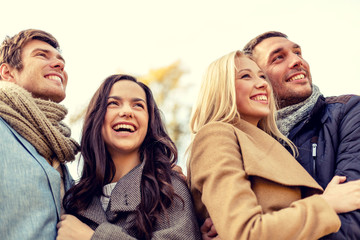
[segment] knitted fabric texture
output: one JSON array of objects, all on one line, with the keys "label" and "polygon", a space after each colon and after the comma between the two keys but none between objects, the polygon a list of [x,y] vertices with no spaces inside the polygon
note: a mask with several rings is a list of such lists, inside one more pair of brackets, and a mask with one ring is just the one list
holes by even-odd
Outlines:
[{"label": "knitted fabric texture", "polygon": [[67,113],[66,107],[54,102],[33,98],[31,94],[23,88],[13,83],[4,81],[0,81],[0,116],[16,131],[34,146],[40,155],[41,155],[48,161],[50,165],[57,169],[60,163],[68,162],[74,160],[76,155],[79,150],[79,145],[74,139],[70,138],[71,132],[69,128],[62,121]]},{"label": "knitted fabric texture", "polygon": [[321,94],[319,89],[317,86],[313,85],[312,92],[311,96],[304,101],[297,104],[286,107],[281,109],[277,111],[277,125],[281,133],[285,135],[286,136],[288,136],[291,129],[300,122],[304,120],[309,114],[313,108]]}]

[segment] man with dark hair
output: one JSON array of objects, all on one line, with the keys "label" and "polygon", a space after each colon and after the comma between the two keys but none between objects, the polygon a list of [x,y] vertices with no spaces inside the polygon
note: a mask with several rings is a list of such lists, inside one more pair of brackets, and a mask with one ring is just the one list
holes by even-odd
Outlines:
[{"label": "man with dark hair", "polygon": [[64,68],[66,63],[59,51],[59,45],[56,39],[50,34],[40,30],[29,29],[22,31],[14,36],[5,38],[0,47],[0,130],[1,134],[0,145],[0,223],[0,233],[1,239],[56,239],[56,225],[60,218],[62,210],[61,201],[65,191],[71,186],[72,180],[67,168],[64,163],[73,160],[80,147],[70,136],[70,129],[62,122],[67,112],[66,108],[59,104],[65,97],[65,93],[68,77]]},{"label": "man with dark hair", "polygon": [[[317,86],[313,84],[308,63],[304,59],[299,45],[289,40],[286,35],[280,32],[271,31],[261,34],[249,42],[244,48],[244,52],[252,57],[266,74],[271,82],[279,108],[277,115],[277,124],[281,132],[289,138],[297,146],[299,153],[297,160],[324,189],[335,175],[346,176],[346,181],[360,179],[360,97],[355,95],[347,95],[325,98]],[[339,215],[342,223],[341,228],[338,232],[323,238],[326,239],[360,239],[360,210]]]}]

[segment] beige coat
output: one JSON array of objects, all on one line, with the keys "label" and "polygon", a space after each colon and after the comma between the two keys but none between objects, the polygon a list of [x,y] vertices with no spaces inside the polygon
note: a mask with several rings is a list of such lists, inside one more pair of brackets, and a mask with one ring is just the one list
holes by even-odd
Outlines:
[{"label": "beige coat", "polygon": [[[195,208],[200,223],[210,215],[221,239],[225,240],[252,239],[317,239],[325,235],[338,231],[341,223],[335,211],[316,193],[321,193],[322,189],[294,158],[290,155],[285,148],[269,135],[256,127],[242,120],[236,127],[230,124],[217,122],[208,124],[201,129],[196,135],[192,147],[188,172],[190,189],[194,199]],[[302,199],[309,195],[313,196]]]}]

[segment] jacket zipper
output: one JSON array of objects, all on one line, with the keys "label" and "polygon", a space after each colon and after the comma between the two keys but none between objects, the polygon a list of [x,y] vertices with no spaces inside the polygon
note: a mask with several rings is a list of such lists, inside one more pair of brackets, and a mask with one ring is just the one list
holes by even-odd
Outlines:
[{"label": "jacket zipper", "polygon": [[317,146],[318,138],[319,137],[315,136],[311,138],[312,148],[312,160],[313,170],[312,174],[315,179],[316,176],[316,164],[317,150]]}]

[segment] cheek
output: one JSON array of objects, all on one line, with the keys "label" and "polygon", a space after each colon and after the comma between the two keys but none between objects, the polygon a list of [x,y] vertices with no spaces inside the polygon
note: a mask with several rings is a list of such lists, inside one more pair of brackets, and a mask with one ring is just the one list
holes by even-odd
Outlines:
[{"label": "cheek", "polygon": [[111,117],[109,113],[109,111],[107,111],[105,115],[104,120],[102,124],[101,131],[101,133],[103,137],[104,139],[104,137],[107,133],[109,130],[110,127],[111,129],[110,122],[110,117]]},{"label": "cheek", "polygon": [[66,88],[68,81],[68,76],[66,72],[64,72],[64,83],[63,81],[64,90]]},{"label": "cheek", "polygon": [[268,79],[272,85],[278,85],[278,83],[282,77],[281,76],[281,72],[279,68],[267,68],[265,71],[266,75],[268,78]]},{"label": "cheek", "polygon": [[143,119],[143,123],[142,123],[144,127],[144,128],[145,136],[147,132],[149,127],[149,121],[148,117],[146,117]]},{"label": "cheek", "polygon": [[106,138],[107,134],[106,135],[107,132],[105,126],[103,125],[101,129],[101,135],[106,145],[107,141],[107,136]]}]

